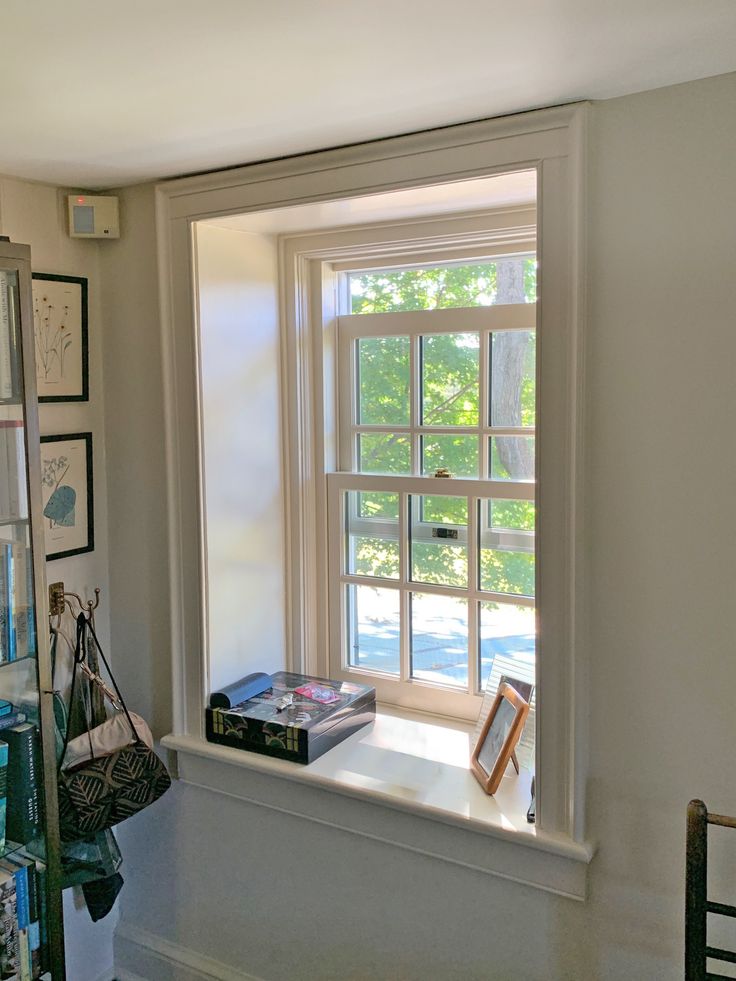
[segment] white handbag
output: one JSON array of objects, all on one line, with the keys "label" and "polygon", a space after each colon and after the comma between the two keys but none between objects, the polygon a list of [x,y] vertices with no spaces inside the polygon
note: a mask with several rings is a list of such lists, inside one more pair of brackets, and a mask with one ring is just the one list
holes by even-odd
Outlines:
[{"label": "white handbag", "polygon": [[[109,756],[134,742],[130,724],[124,711],[116,713],[105,722],[69,741],[67,745],[62,769],[69,770],[92,759]],[[151,749],[153,748],[153,738],[147,722],[134,712],[129,712],[130,718],[140,739]]]}]

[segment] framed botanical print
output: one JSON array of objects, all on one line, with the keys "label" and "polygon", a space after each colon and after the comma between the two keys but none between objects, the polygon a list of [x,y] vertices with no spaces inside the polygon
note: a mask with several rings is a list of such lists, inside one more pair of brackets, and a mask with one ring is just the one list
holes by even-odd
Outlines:
[{"label": "framed botanical print", "polygon": [[92,551],[94,547],[93,477],[92,470],[92,434],[88,432],[66,435],[41,436],[42,509],[47,560],[55,559]]},{"label": "framed botanical print", "polygon": [[36,373],[39,402],[89,401],[88,304],[88,286],[86,278],[33,272],[33,308]]}]

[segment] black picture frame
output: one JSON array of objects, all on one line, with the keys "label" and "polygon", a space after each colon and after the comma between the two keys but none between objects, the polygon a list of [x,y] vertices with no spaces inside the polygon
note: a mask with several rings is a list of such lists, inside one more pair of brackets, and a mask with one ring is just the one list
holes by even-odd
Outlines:
[{"label": "black picture frame", "polygon": [[89,401],[89,349],[88,326],[88,278],[48,273],[32,272],[32,281],[78,286],[80,290],[79,315],[79,322],[72,325],[72,343],[79,343],[80,374],[80,384],[74,387],[74,391],[55,394],[40,394],[46,383],[43,374],[43,356],[39,353],[42,346],[39,337],[40,324],[43,320],[43,311],[39,310],[38,291],[34,289],[33,305],[34,327],[34,342],[36,355],[38,398],[39,403],[84,402]]},{"label": "black picture frame", "polygon": [[[93,476],[93,445],[91,432],[69,434],[45,435],[40,437],[41,453],[42,492],[44,532],[47,561],[94,551],[94,499]],[[50,505],[52,495],[61,489],[60,482],[73,464],[74,469],[72,478],[71,488],[75,493],[72,509],[76,508],[76,504],[83,476],[86,505],[82,509],[86,525],[82,544],[73,544],[69,547],[64,547],[65,539],[68,544],[78,539],[78,534],[65,534],[64,528],[73,527],[64,522],[57,522],[46,512]],[[70,445],[68,453],[75,458],[57,479],[59,466],[52,467],[42,448],[48,444],[79,443],[83,443],[84,449]],[[49,546],[54,543],[61,544],[61,548],[54,549]],[[63,458],[57,455],[56,461]]]}]

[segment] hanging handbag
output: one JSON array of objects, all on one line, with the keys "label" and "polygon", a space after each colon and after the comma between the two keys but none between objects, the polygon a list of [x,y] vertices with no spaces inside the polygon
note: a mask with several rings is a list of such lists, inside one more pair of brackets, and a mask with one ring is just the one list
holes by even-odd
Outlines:
[{"label": "hanging handbag", "polygon": [[[69,738],[65,740],[58,773],[59,822],[62,841],[74,841],[116,825],[154,802],[171,786],[170,777],[162,761],[139,736],[89,619],[82,612],[77,619],[77,632],[71,690],[73,698],[79,665],[83,663],[90,636],[105,665],[130,731],[130,743],[103,756],[95,756],[71,769],[63,769]],[[100,744],[92,728],[90,743],[93,754],[95,743]]]},{"label": "hanging handbag", "polygon": [[[119,874],[123,859],[112,829],[107,829],[72,842],[63,842],[61,849],[61,881],[62,889],[80,885],[87,901],[88,909],[93,920],[99,919],[99,907],[88,895],[89,889],[104,889],[113,902],[122,885],[122,878]],[[77,731],[72,722],[68,706],[60,691],[54,691],[53,699],[55,753],[57,763],[61,760],[67,734],[70,738],[70,746]],[[83,705],[89,703],[92,711],[73,712],[79,721],[89,719],[93,727],[107,719],[104,704],[93,702],[89,690],[90,682],[88,677],[82,677],[76,688],[75,699]],[[58,627],[50,631],[52,678],[56,678],[56,665],[58,643],[60,636],[69,647],[70,654],[74,655],[74,645]],[[28,844],[26,849],[42,861],[46,862],[45,839],[39,838]],[[26,706],[25,710],[33,724],[40,725],[36,705],[34,717],[32,706]],[[97,660],[88,658],[90,664],[98,671]]]}]

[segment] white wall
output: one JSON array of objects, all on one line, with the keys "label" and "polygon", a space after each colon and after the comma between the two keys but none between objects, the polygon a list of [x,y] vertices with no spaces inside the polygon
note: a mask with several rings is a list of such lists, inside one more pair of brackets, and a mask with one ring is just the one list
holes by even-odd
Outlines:
[{"label": "white wall", "polygon": [[[736,248],[734,194],[736,76],[730,75],[598,104],[592,109],[589,178],[588,462],[587,482],[590,564],[590,728],[589,833],[598,843],[587,904],[578,904],[204,790],[178,785],[158,805],[121,829],[129,872],[116,951],[122,964],[144,966],[147,944],[164,952],[152,977],[188,979],[165,958],[184,949],[229,965],[222,977],[236,977],[236,968],[265,979],[474,979],[486,981],[594,981],[675,979],[682,976],[685,804],[701,795],[712,809],[736,814],[733,609],[736,568],[732,515],[736,491],[734,440],[736,339]],[[108,413],[108,452],[121,472],[136,470],[159,450],[162,404],[153,381],[142,396],[134,366],[152,379],[159,367],[150,188],[123,192],[128,224],[124,267],[110,266],[110,275],[140,273],[109,310],[116,352],[105,363],[106,390],[115,392],[120,414]],[[147,522],[123,522],[133,508],[125,483],[109,482],[113,540],[126,539],[113,553],[114,605],[150,590],[148,610],[165,610],[166,552],[146,540],[149,528],[166,526],[163,472],[160,467],[144,481]],[[166,726],[168,673],[165,625],[159,622],[154,636],[141,632],[126,669],[144,685],[162,689],[151,701],[159,727]],[[736,848],[716,839],[716,876],[723,878],[723,897],[733,896]],[[113,607],[113,633],[125,628],[125,607]]]},{"label": "white wall", "polygon": [[280,358],[276,247],[274,238],[200,223],[197,230],[197,265],[199,282],[205,503],[207,538],[207,569],[210,690],[217,690],[252,671],[277,671],[285,668],[283,540],[283,495],[281,473],[281,425],[279,379]]},{"label": "white wall", "polygon": [[155,232],[152,188],[142,187],[127,189],[121,204],[121,239],[99,245],[105,315],[104,378],[106,402],[105,433],[110,511],[109,533],[110,555],[111,626],[118,681],[130,705],[150,722],[159,737],[171,728],[171,672],[165,496],[165,457]]},{"label": "white wall", "polygon": [[[102,588],[102,598],[96,621],[101,642],[105,645],[109,640],[110,582],[108,572],[108,519],[105,471],[104,402],[102,367],[103,312],[100,286],[99,247],[96,242],[69,239],[65,229],[65,190],[49,186],[0,177],[0,234],[8,235],[15,242],[30,245],[32,250],[32,267],[34,271],[87,277],[88,281],[90,398],[88,403],[43,404],[38,407],[41,435],[91,431],[93,435],[93,459],[95,547],[92,552],[47,563],[47,582],[63,580],[67,589],[77,592],[85,598],[92,598],[95,585]],[[94,981],[112,965],[112,934],[117,918],[116,910],[98,924],[92,924],[86,909],[79,905],[79,896],[68,890],[64,893],[68,975],[76,981]]]}]

